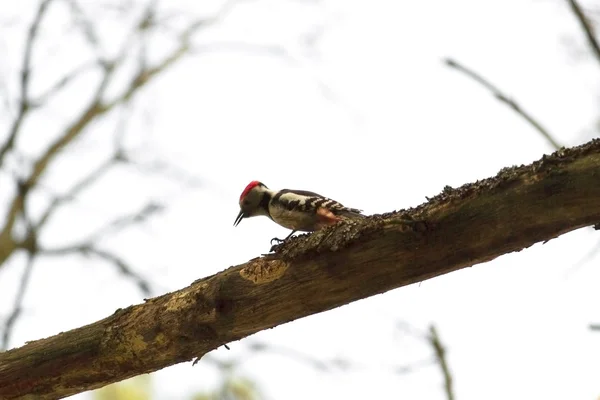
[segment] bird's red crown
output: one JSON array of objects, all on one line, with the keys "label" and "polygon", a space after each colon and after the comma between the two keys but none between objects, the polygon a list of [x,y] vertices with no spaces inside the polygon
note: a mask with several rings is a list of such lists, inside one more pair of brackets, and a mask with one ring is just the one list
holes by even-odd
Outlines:
[{"label": "bird's red crown", "polygon": [[255,181],[250,182],[243,191],[241,195],[240,196],[240,201],[255,187],[261,185],[261,182],[255,180]]}]

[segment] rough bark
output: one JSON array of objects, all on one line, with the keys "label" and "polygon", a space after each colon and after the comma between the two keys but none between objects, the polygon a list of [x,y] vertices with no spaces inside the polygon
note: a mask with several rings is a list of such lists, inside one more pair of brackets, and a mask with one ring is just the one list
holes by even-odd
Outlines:
[{"label": "rough bark", "polygon": [[340,224],[322,231],[291,240],[279,248],[275,254],[259,257],[193,283],[185,288],[115,312],[101,321],[48,338],[31,342],[22,347],[0,354],[0,399],[24,398],[32,393],[42,399],[52,399],[74,394],[199,357],[221,345],[269,328],[396,288],[490,260],[509,252],[521,250],[541,241],[547,241],[564,233],[600,222],[600,139],[576,148],[561,150],[530,165],[503,169],[497,176],[455,189],[448,187],[440,194],[417,208],[370,217],[363,222]]}]

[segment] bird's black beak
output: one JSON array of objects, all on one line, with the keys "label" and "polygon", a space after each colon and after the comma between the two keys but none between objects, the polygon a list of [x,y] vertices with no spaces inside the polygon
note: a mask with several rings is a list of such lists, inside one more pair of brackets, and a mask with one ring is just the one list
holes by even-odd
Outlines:
[{"label": "bird's black beak", "polygon": [[245,215],[243,210],[240,210],[240,211],[235,221],[233,226],[235,227],[236,226],[240,223],[243,218],[245,218]]}]

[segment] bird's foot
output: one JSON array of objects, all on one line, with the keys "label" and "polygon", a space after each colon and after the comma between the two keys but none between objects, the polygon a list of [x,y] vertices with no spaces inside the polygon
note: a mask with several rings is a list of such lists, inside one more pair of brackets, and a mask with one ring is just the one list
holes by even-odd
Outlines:
[{"label": "bird's foot", "polygon": [[273,238],[270,240],[270,244],[274,247],[273,242],[277,242],[276,246],[277,245],[282,243],[286,240],[285,239]]},{"label": "bird's foot", "polygon": [[[271,247],[270,252],[274,252],[284,243],[291,237],[293,236],[293,234],[297,232],[297,230],[293,230],[285,239],[274,238],[270,240]],[[273,244],[274,240],[276,242],[277,242],[274,246]]]},{"label": "bird's foot", "polygon": [[[270,242],[271,246],[269,252],[271,253],[276,252],[276,251],[286,240],[287,239],[272,238]],[[272,243],[275,242],[275,244]]]}]

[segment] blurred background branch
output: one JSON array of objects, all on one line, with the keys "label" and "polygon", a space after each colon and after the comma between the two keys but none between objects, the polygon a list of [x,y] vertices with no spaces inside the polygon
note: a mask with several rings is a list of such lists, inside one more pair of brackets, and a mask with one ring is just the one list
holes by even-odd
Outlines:
[{"label": "blurred background branch", "polygon": [[593,22],[588,17],[583,9],[579,3],[575,0],[567,0],[572,10],[574,15],[580,24],[581,28],[584,33],[590,47],[591,52],[595,57],[598,62],[600,62],[600,45],[594,29]]},{"label": "blurred background branch", "polygon": [[0,351],[8,348],[13,330],[15,324],[22,312],[22,305],[29,283],[34,264],[35,255],[29,254],[24,270],[22,274],[12,308],[4,322],[4,327],[2,333],[2,340],[0,343]]},{"label": "blurred background branch", "polygon": [[464,74],[490,91],[495,98],[509,107],[518,115],[530,124],[554,149],[558,149],[562,147],[550,132],[528,112],[523,109],[518,103],[507,95],[494,85],[477,73],[451,58],[446,58],[444,61],[446,65]]},{"label": "blurred background branch", "polygon": [[[217,24],[229,13],[236,2],[228,1],[212,15],[193,18],[174,36],[172,49],[156,61],[149,61],[146,41],[151,40],[149,33],[162,28],[157,18],[159,2],[150,0],[138,7],[121,9],[120,13],[129,13],[132,21],[130,29],[126,31],[121,46],[113,57],[106,50],[106,39],[100,33],[98,17],[91,16],[77,0],[60,1],[44,0],[39,3],[27,31],[19,77],[19,89],[16,112],[0,147],[0,168],[8,168],[7,160],[12,157],[16,159],[23,150],[17,145],[36,133],[28,132],[26,121],[39,117],[60,96],[77,89],[76,82],[95,80],[95,88],[88,99],[80,96],[78,102],[80,109],[70,108],[71,119],[64,122],[64,128],[55,133],[46,148],[27,165],[20,165],[15,172],[15,188],[0,229],[0,270],[14,253],[24,250],[29,255],[15,299],[13,308],[0,326],[3,340],[0,348],[6,349],[19,318],[33,268],[34,260],[57,255],[76,255],[96,258],[114,266],[121,275],[133,282],[144,296],[150,297],[152,285],[148,279],[112,250],[101,247],[99,243],[123,231],[137,227],[164,210],[167,204],[150,199],[136,211],[122,213],[75,243],[67,243],[57,247],[40,244],[40,239],[48,236],[60,222],[59,211],[68,212],[73,202],[91,189],[118,167],[136,166],[141,174],[165,174],[171,181],[185,180],[185,186],[198,181],[182,171],[174,175],[175,169],[164,161],[136,161],[130,157],[125,140],[126,123],[121,124],[114,134],[114,148],[112,153],[72,184],[70,189],[59,194],[52,193],[52,199],[41,210],[36,206],[35,213],[38,217],[27,215],[28,204],[40,198],[51,184],[43,181],[49,170],[62,163],[63,158],[77,152],[76,143],[95,132],[92,128],[108,114],[120,110],[129,109],[137,93],[180,61],[189,51],[195,35]],[[46,89],[32,88],[36,74],[42,75],[42,68],[33,60],[40,60],[43,52],[37,44],[47,16],[53,9],[62,7],[65,3],[79,33],[96,59],[88,61],[85,52],[71,62],[76,65],[67,73],[44,85]],[[137,65],[132,73],[128,72],[137,58]],[[47,127],[48,131],[56,130],[56,124]],[[60,70],[70,70],[67,65]],[[115,193],[122,197],[126,193]]]},{"label": "blurred background branch", "polygon": [[453,385],[453,381],[448,364],[446,354],[446,350],[440,340],[436,327],[432,324],[430,327],[430,333],[429,340],[434,350],[436,359],[439,366],[442,372],[444,379],[444,383],[445,393],[448,400],[455,400]]},{"label": "blurred background branch", "polygon": [[30,110],[31,106],[30,99],[30,93],[31,64],[32,56],[40,25],[52,0],[44,0],[40,2],[32,22],[28,29],[22,63],[20,71],[20,90],[17,115],[14,118],[4,142],[0,147],[0,168],[2,167],[7,153],[13,149],[18,134],[19,134],[23,121]]}]

